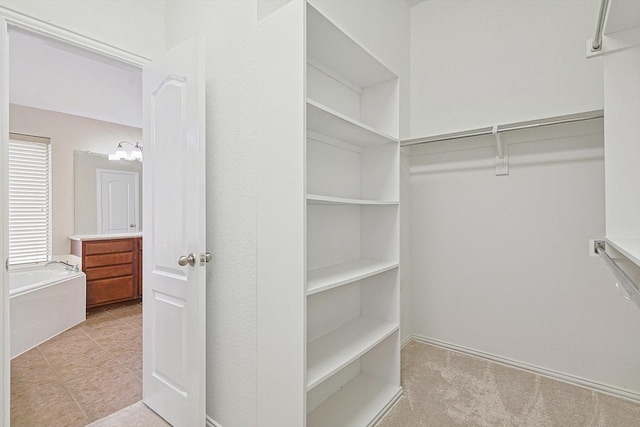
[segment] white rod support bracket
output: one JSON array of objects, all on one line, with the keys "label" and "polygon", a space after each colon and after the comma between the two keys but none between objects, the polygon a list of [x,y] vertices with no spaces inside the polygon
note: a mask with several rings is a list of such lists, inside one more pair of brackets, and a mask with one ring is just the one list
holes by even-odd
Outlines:
[{"label": "white rod support bracket", "polygon": [[503,149],[503,144],[501,135],[498,132],[498,125],[494,125],[492,129],[492,133],[494,136],[496,140],[496,147],[497,155],[501,160],[504,156]]},{"label": "white rod support bracket", "polygon": [[495,170],[496,176],[504,176],[509,174],[508,146],[503,143],[502,136],[499,132],[498,125],[494,125],[492,129],[492,134],[494,135],[496,142]]}]

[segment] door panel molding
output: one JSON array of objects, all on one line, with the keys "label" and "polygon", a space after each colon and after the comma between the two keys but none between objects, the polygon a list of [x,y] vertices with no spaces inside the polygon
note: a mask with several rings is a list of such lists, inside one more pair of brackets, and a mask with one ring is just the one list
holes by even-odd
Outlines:
[{"label": "door panel molding", "polygon": [[206,251],[204,92],[203,43],[197,38],[193,38],[170,50],[143,69],[143,112],[145,148],[145,166],[143,170],[144,223],[143,238],[145,253],[143,270],[145,309],[143,315],[145,324],[153,324],[151,333],[143,336],[143,352],[145,359],[143,370],[143,402],[173,425],[204,425],[206,417],[205,393],[206,335],[206,267],[197,263],[185,263],[183,258],[190,254],[200,254]]}]

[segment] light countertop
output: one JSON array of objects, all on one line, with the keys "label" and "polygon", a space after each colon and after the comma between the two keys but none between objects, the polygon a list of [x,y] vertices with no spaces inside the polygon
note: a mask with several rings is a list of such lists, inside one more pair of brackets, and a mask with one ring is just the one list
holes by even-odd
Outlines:
[{"label": "light countertop", "polygon": [[69,236],[70,240],[82,241],[95,240],[103,240],[116,239],[129,238],[142,237],[142,232],[137,232],[135,233],[127,233],[105,234],[97,234],[79,235],[75,235]]}]

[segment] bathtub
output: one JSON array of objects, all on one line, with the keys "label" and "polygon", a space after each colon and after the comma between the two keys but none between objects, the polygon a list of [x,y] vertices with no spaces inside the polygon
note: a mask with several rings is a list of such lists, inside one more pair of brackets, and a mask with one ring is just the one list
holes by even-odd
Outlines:
[{"label": "bathtub", "polygon": [[15,357],[70,328],[86,319],[86,277],[84,273],[65,271],[63,266],[59,264],[54,264],[46,267],[42,265],[12,268],[9,273],[10,318],[11,340],[10,350],[11,358]]}]

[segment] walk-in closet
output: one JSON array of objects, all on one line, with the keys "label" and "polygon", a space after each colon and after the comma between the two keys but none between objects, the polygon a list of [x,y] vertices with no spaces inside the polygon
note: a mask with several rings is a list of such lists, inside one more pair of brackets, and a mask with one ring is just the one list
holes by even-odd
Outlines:
[{"label": "walk-in closet", "polygon": [[[118,347],[118,363],[125,364],[141,388],[112,404],[113,418],[77,400],[76,389],[57,387],[76,410],[78,423],[97,422],[93,427],[139,419],[151,424],[218,427],[597,426],[640,427],[640,0],[0,0],[0,71],[11,64],[9,31],[37,34],[87,51],[94,60],[141,72],[142,115],[136,136],[117,138],[112,148],[145,151],[140,206],[144,225],[135,279],[144,293],[144,306],[135,306],[135,350],[142,363]],[[11,391],[39,394],[25,381],[11,389],[8,270],[1,275],[5,297],[0,305],[0,427],[8,427]],[[0,188],[6,188],[8,140],[21,106],[8,109],[8,78],[0,72],[1,115]],[[72,204],[54,205],[53,224],[70,221]],[[8,267],[8,233],[0,233],[0,257]],[[114,312],[100,318],[117,326],[133,326]],[[66,260],[66,247],[53,245],[52,259]],[[14,375],[30,371],[27,359],[16,361]],[[8,231],[8,202],[5,197],[0,223]],[[53,175],[72,172],[53,163]],[[108,352],[107,341],[98,336],[95,344]],[[28,407],[17,413],[36,419]]]}]

